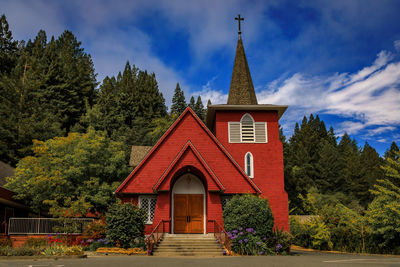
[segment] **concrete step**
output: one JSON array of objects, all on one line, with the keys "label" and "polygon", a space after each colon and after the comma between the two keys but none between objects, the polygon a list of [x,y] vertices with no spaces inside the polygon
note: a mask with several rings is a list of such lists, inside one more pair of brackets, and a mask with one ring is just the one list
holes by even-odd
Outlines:
[{"label": "concrete step", "polygon": [[164,244],[180,244],[184,245],[197,244],[217,244],[216,240],[175,240],[165,239],[161,241]]},{"label": "concrete step", "polygon": [[154,249],[153,255],[160,256],[222,256],[223,251],[219,243],[217,243],[215,237],[211,234],[165,234],[163,238],[159,244]]},{"label": "concrete step", "polygon": [[174,244],[165,244],[159,245],[156,247],[161,247],[178,248],[183,248],[187,247],[196,248],[220,248],[220,245],[218,244],[214,244],[214,243],[212,244],[192,244],[189,246],[190,245]]},{"label": "concrete step", "polygon": [[200,252],[184,252],[180,253],[174,252],[175,253],[167,252],[154,252],[153,255],[156,256],[162,257],[181,256],[198,256],[209,257],[209,256],[213,257],[218,256],[223,256],[222,251],[220,252],[206,252],[208,253]]},{"label": "concrete step", "polygon": [[214,235],[210,234],[175,234],[164,234],[164,238],[169,238],[176,239],[174,238],[183,239],[215,239]]}]

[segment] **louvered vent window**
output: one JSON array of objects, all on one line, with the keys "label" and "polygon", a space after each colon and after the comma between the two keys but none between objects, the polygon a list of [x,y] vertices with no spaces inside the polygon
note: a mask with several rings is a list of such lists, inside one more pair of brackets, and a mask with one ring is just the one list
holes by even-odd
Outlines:
[{"label": "louvered vent window", "polygon": [[254,142],[255,138],[254,128],[254,122],[252,118],[249,114],[247,114],[243,116],[241,122],[241,141],[244,142]]},{"label": "louvered vent window", "polygon": [[147,224],[152,224],[154,216],[156,204],[157,197],[144,196],[140,196],[139,199],[139,207],[145,210],[147,215],[146,225]]},{"label": "louvered vent window", "polygon": [[228,122],[229,140],[230,143],[267,143],[267,126],[266,122],[254,122],[253,118],[249,114],[245,114],[242,118],[240,122]]}]

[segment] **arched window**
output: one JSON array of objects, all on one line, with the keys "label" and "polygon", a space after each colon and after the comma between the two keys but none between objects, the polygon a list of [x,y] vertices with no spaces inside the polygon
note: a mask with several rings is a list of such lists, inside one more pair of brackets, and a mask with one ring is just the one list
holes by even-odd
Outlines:
[{"label": "arched window", "polygon": [[228,129],[229,143],[268,143],[267,136],[267,122],[255,122],[249,113],[244,114],[239,122],[232,121],[228,122]]},{"label": "arched window", "polygon": [[253,155],[249,152],[248,151],[245,155],[245,171],[248,177],[253,178],[254,176]]},{"label": "arched window", "polygon": [[254,128],[254,121],[250,114],[246,114],[242,117],[241,122],[241,141],[244,142],[254,142],[254,135],[255,137]]}]

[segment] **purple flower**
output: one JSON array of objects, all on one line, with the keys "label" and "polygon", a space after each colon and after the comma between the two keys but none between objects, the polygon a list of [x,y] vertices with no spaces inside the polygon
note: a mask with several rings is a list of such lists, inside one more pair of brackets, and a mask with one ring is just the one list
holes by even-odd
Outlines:
[{"label": "purple flower", "polygon": [[256,241],[257,245],[259,245],[260,247],[261,244],[262,243],[258,241],[257,243]]},{"label": "purple flower", "polygon": [[244,239],[245,243],[249,242],[248,241],[248,239]]},{"label": "purple flower", "polygon": [[238,233],[238,229],[237,231],[236,229],[232,231],[232,233],[237,234]]},{"label": "purple flower", "polygon": [[265,252],[261,251],[260,250],[259,255],[263,255],[264,253]]},{"label": "purple flower", "polygon": [[279,243],[276,247],[276,252],[277,252],[281,251],[279,250],[282,249],[282,245],[280,244]]},{"label": "purple flower", "polygon": [[256,230],[255,231],[254,229],[253,234],[256,234]]},{"label": "purple flower", "polygon": [[240,232],[242,230],[244,229],[241,227],[238,228]]},{"label": "purple flower", "polygon": [[243,235],[243,232],[240,232],[239,235]]},{"label": "purple flower", "polygon": [[223,252],[223,255],[227,255],[227,253],[225,249]]},{"label": "purple flower", "polygon": [[238,243],[241,244],[243,243],[243,240],[239,240]]},{"label": "purple flower", "polygon": [[264,236],[263,239],[265,241],[268,239]]},{"label": "purple flower", "polygon": [[250,233],[251,232],[253,231],[253,228],[246,228],[246,231]]}]

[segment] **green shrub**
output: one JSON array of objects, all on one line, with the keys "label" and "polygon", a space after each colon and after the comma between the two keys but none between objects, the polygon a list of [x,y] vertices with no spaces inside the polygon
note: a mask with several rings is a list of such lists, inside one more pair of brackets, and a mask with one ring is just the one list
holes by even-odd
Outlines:
[{"label": "green shrub", "polygon": [[311,247],[311,229],[307,227],[299,221],[296,217],[292,216],[290,216],[289,221],[290,227],[290,231],[293,237],[293,243],[299,246],[304,247],[306,248]]},{"label": "green shrub", "polygon": [[328,250],[332,249],[333,245],[331,241],[331,235],[330,230],[323,220],[319,217],[315,217],[310,220],[303,223],[300,223],[297,218],[291,216],[290,221],[290,229],[292,234],[294,238],[294,243],[297,245],[308,248],[310,247],[314,249],[324,250]]},{"label": "green shrub", "polygon": [[24,243],[24,247],[39,248],[43,248],[48,246],[48,244],[46,238],[30,238]]},{"label": "green shrub", "polygon": [[127,248],[133,245],[135,238],[142,237],[144,236],[144,230],[146,218],[147,217],[145,211],[135,206],[130,203],[123,203],[125,204],[115,203],[109,210],[106,215],[106,222],[107,236],[115,245]]},{"label": "green shrub", "polygon": [[7,247],[0,247],[0,256],[31,256],[38,255],[40,254],[40,250],[34,248],[24,247],[17,248]]},{"label": "green shrub", "polygon": [[312,218],[311,221],[305,223],[306,227],[312,228],[311,229],[311,247],[314,249],[325,250],[331,250],[333,245],[330,239],[330,233],[329,229],[323,221],[322,221],[318,218]]},{"label": "green shrub", "polygon": [[106,235],[106,224],[104,220],[100,219],[101,220],[96,220],[88,224],[85,228],[83,234],[85,236],[92,239],[100,239],[105,237]]},{"label": "green shrub", "polygon": [[234,252],[244,255],[270,254],[274,253],[275,248],[268,247],[267,242],[272,236],[274,221],[272,213],[267,200],[253,195],[235,195],[226,205],[223,213],[224,227],[228,233],[232,241],[231,248]]},{"label": "green shrub", "polygon": [[12,247],[12,240],[9,238],[1,238],[0,241],[0,247]]},{"label": "green shrub", "polygon": [[223,213],[224,227],[228,232],[232,232],[234,230],[239,230],[240,227],[244,229],[251,228],[255,230],[257,236],[269,238],[271,235],[274,224],[274,220],[272,212],[269,206],[268,201],[257,196],[251,195],[245,194],[247,195],[235,195],[231,200],[227,202]]},{"label": "green shrub", "polygon": [[268,239],[267,239],[266,243],[268,247],[274,249],[276,253],[281,254],[286,254],[290,252],[290,246],[292,245],[293,241],[293,237],[290,233],[283,231],[285,230],[280,230],[277,228],[275,228],[270,238]]}]

